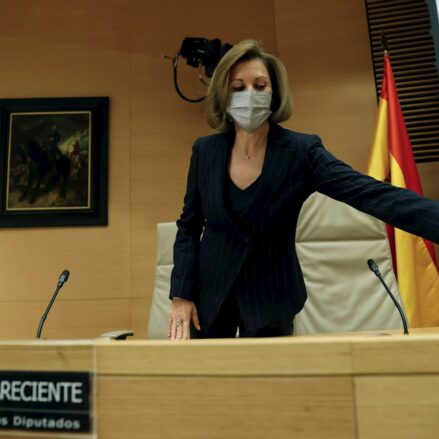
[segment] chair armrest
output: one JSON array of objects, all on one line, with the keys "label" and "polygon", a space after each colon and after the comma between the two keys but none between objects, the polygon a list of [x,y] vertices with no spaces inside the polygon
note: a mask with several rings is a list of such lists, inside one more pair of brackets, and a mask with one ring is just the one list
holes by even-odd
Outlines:
[{"label": "chair armrest", "polygon": [[115,331],[111,331],[100,335],[99,338],[107,338],[117,340],[124,340],[129,336],[133,336],[134,332],[131,330],[117,330]]}]

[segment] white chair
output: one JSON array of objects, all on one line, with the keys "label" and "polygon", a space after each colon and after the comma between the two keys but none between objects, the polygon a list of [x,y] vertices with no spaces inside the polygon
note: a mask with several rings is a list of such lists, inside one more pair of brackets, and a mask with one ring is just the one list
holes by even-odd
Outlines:
[{"label": "white chair", "polygon": [[[321,194],[314,194],[307,201],[303,207],[300,215],[296,238],[296,246],[308,292],[308,299],[303,310],[295,317],[295,334],[304,334],[397,328],[401,327],[400,317],[394,305],[379,281],[366,265],[369,258],[376,259],[385,280],[396,297],[401,303],[394,274],[392,269],[391,256],[383,223],[344,204],[333,200]],[[170,275],[173,264],[173,247],[176,231],[176,223],[162,223],[157,225],[157,236],[158,242],[156,275],[147,336],[151,339],[167,338],[167,322],[169,306],[169,291]]]}]

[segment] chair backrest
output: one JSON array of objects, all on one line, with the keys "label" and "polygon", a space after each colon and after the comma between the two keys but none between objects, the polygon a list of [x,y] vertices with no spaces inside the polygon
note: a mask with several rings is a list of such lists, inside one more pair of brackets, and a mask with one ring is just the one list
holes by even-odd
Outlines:
[{"label": "chair backrest", "polygon": [[[390,251],[383,223],[342,203],[333,200],[321,194],[314,194],[305,202],[300,215],[296,237],[296,247],[308,292],[308,299],[303,310],[295,317],[295,334],[304,334],[397,328],[401,326],[399,314],[377,278],[370,271],[367,265],[367,259],[372,258],[376,260],[385,280],[398,300],[399,294],[392,266]],[[162,223],[157,225],[157,235],[158,243],[156,276],[148,329],[148,338],[166,338],[169,304],[168,300],[170,276],[173,264],[173,247],[176,231],[175,223]]]}]

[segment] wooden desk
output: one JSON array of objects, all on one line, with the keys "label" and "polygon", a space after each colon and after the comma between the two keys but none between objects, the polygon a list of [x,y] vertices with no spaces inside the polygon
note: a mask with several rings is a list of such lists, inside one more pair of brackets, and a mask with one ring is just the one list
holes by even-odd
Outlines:
[{"label": "wooden desk", "polygon": [[[92,370],[96,378],[94,409],[97,417],[96,431],[99,439],[171,438],[206,439],[310,438],[419,439],[437,438],[439,429],[439,332],[435,330],[415,332],[411,335],[350,334],[262,339],[212,340],[195,340],[184,342],[154,341],[11,341],[0,342],[0,369],[43,370]],[[46,438],[63,436],[44,434]],[[18,437],[41,437],[22,434]]]}]

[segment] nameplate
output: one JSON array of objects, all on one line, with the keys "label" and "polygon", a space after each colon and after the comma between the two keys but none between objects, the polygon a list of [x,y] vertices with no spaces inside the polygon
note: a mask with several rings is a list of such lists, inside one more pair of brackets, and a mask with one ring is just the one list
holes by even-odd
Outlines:
[{"label": "nameplate", "polygon": [[89,432],[91,427],[90,410],[91,374],[86,372],[56,372],[0,371],[0,429],[16,429],[23,430],[65,432]]}]

